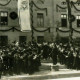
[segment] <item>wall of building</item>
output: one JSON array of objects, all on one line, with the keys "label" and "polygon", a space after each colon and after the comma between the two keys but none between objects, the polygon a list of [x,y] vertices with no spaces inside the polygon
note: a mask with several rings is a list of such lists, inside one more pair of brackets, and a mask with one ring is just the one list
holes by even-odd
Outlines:
[{"label": "wall of building", "polygon": [[[44,30],[50,27],[50,32],[48,31],[40,33],[42,32],[38,32],[34,31],[34,35],[37,41],[37,36],[44,36],[45,41],[50,41],[48,42],[54,41],[54,35],[53,37],[54,33],[54,21],[53,17],[54,19],[53,12],[54,12],[53,7],[53,0],[42,0],[45,2],[43,4],[38,2],[40,1],[38,0],[34,0],[35,4],[40,8],[47,8],[47,14],[46,16],[46,11],[45,10],[41,10],[37,9],[34,5],[34,12],[33,10],[34,15],[33,13],[34,17],[33,16],[34,20],[33,18],[34,22],[34,27],[38,30]],[[38,26],[36,21],[37,19],[37,13],[43,13],[44,15],[44,27],[40,27]],[[52,40],[52,38],[53,38],[53,39]]]},{"label": "wall of building", "polygon": [[[61,14],[67,14],[68,15],[68,11],[67,11],[67,8],[66,9],[62,9],[58,7],[58,11],[57,11],[56,5],[59,5],[59,6],[64,8],[64,7],[67,7],[67,4],[62,4],[62,2],[66,2],[66,0],[54,0],[54,22],[55,22],[54,27],[60,28],[61,30],[66,31],[69,30],[69,24],[68,24],[68,19],[67,19],[67,27],[65,27],[64,28],[61,26]],[[73,16],[74,15],[75,16],[75,21],[74,22],[72,22],[72,28],[74,28],[75,30],[80,31],[80,27],[77,27],[77,20],[76,17],[77,15],[80,15],[80,11],[78,11],[74,8],[74,6],[71,7],[71,11]],[[61,32],[61,31],[57,31],[57,33],[56,34],[59,35],[60,37],[69,37],[69,34],[70,32]],[[73,36],[72,37],[73,37],[73,40],[74,38],[80,37],[80,33],[73,31]],[[77,4],[74,4],[76,6],[77,9],[80,9],[80,5]],[[71,1],[76,2],[77,0],[71,0]],[[57,26],[57,24],[59,25]],[[68,17],[67,18],[68,18]],[[59,24],[58,23],[59,23]]]},{"label": "wall of building", "polygon": [[[50,27],[50,32],[48,31],[44,32],[40,32],[34,31],[34,36],[37,42],[37,36],[44,36],[44,40],[47,41],[51,42],[56,40],[56,36],[64,37],[68,37],[69,36],[69,32],[66,32],[64,33],[60,31],[56,31],[56,28],[60,28],[61,30],[65,31],[69,30],[69,24],[67,24],[67,27],[63,28],[61,25],[61,14],[67,14],[67,8],[66,9],[62,9],[58,8],[58,11],[56,6],[58,5],[62,7],[67,7],[67,5],[66,4],[64,5],[63,6],[62,2],[66,2],[66,0],[40,0],[42,1],[38,0],[33,0],[34,2],[37,6],[37,7],[42,8],[46,8],[47,10],[47,14],[46,16],[46,11],[44,10],[39,9],[34,6],[33,7],[33,25],[35,28],[36,29],[41,31],[46,29]],[[14,20],[10,18],[10,13],[12,12],[16,12],[18,15],[17,0],[11,0],[11,1],[8,5],[4,6],[0,6],[0,11],[7,11],[8,13],[8,25],[6,26],[0,26],[0,29],[5,29],[3,30],[9,29],[13,27],[14,27],[20,30],[19,19],[20,18],[17,18]],[[19,36],[22,35],[26,36],[27,38],[26,42],[27,40],[27,42],[31,41],[31,32],[23,32],[13,31],[15,32],[11,31],[6,31],[8,32],[0,32],[0,36],[3,35],[7,35],[9,39],[9,42],[11,42],[16,39],[18,42],[19,40]],[[43,13],[44,15],[44,25],[43,27],[39,27],[37,24],[37,13]],[[72,23],[72,27],[77,30],[80,31],[80,28],[77,27],[77,20],[75,19],[76,20]],[[72,14],[76,17],[78,14],[79,16],[79,11],[75,10],[73,6],[71,9],[72,9]],[[80,34],[74,31],[73,32],[73,37],[80,37]],[[8,0],[0,0],[0,3],[4,4],[8,2],[6,1],[10,1]],[[79,9],[80,9],[80,6],[77,4],[74,5]],[[67,21],[68,23],[68,18]]]},{"label": "wall of building", "polygon": [[[53,4],[54,6],[54,1],[52,0],[42,0],[45,2],[43,3],[39,0],[33,0],[36,5],[40,8],[47,8],[47,14],[45,10],[43,10],[37,9],[34,5],[33,8],[33,25],[36,29],[42,31],[40,30],[44,30],[50,27],[50,32],[48,31],[44,32],[40,32],[34,31],[34,36],[37,42],[37,36],[44,36],[44,40],[47,41],[49,41],[50,42],[55,40],[55,35],[54,37],[55,34],[54,25],[54,21],[53,17],[54,19],[53,13],[54,15],[54,10],[53,6],[54,8]],[[8,25],[6,26],[0,26],[0,29],[3,30],[9,29],[13,27],[18,28],[16,29],[20,29],[19,20],[19,18],[18,18],[14,20],[10,18],[10,13],[12,12],[16,12],[18,15],[17,0],[11,0],[11,1],[8,5],[4,6],[0,6],[0,11],[7,11],[8,13]],[[15,32],[11,31],[6,31],[8,32],[0,32],[0,36],[8,36],[8,42],[10,42],[10,43],[14,41],[14,40],[19,41],[19,36],[26,36],[27,38],[27,42],[31,41],[31,32],[23,32],[13,31]],[[44,27],[39,27],[37,24],[37,13],[43,13],[44,15]],[[10,0],[3,0],[5,1],[1,0],[0,1],[1,4],[5,4]]]}]

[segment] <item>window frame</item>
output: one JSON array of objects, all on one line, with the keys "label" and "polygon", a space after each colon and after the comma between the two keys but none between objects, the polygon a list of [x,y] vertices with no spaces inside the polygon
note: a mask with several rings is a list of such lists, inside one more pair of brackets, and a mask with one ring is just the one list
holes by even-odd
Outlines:
[{"label": "window frame", "polygon": [[[6,46],[8,43],[8,36],[7,35],[4,35],[0,36],[0,45],[2,46]],[[6,40],[6,44],[4,40],[4,38]]]},{"label": "window frame", "polygon": [[[44,13],[37,13],[37,26],[40,27],[44,27]],[[42,18],[42,22],[41,20]],[[43,17],[40,17],[41,16]],[[40,23],[40,24],[39,25],[39,23]]]},{"label": "window frame", "polygon": [[77,15],[76,17],[77,23],[77,27],[80,27],[80,15]]},{"label": "window frame", "polygon": [[[8,25],[8,13],[7,11],[0,11],[0,26],[4,26]],[[4,18],[7,18],[7,21],[3,20],[5,21],[1,21],[1,17]],[[7,16],[2,16],[1,15],[2,12],[3,14],[4,15],[6,12]],[[1,24],[2,23],[4,24]]]},{"label": "window frame", "polygon": [[[61,14],[61,27],[67,27],[67,14]],[[66,24],[64,24],[63,20],[65,20]]]}]

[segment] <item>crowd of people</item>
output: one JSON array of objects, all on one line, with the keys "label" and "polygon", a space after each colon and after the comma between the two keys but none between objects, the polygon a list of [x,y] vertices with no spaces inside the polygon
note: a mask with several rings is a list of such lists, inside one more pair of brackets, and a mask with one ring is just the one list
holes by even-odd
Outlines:
[{"label": "crowd of people", "polygon": [[46,60],[50,58],[52,59],[54,65],[56,65],[58,63],[68,66],[66,67],[70,69],[75,69],[79,70],[80,68],[80,48],[78,47],[76,47],[72,44],[66,43],[68,44],[57,43],[59,44],[55,43],[50,43],[44,42],[41,44],[34,42],[30,42],[27,44],[22,43],[22,44],[19,45],[17,42],[12,43],[14,44],[9,44],[6,46],[1,46],[0,49],[0,75],[3,75],[8,74],[6,73],[13,75],[11,74],[16,74],[25,73],[32,74],[37,71],[39,71],[39,66],[41,66],[41,59],[45,59]]},{"label": "crowd of people", "polygon": [[58,62],[63,65],[66,65],[68,69],[74,69],[79,70],[80,68],[80,64],[79,66],[80,62],[80,47],[78,46],[76,46],[70,43],[65,44],[59,43],[60,44],[53,43],[51,46],[51,50],[52,48],[51,53],[52,54],[50,54],[52,58],[53,62],[53,64],[57,64]]},{"label": "crowd of people", "polygon": [[40,58],[40,53],[38,56],[38,45],[35,43],[31,44],[33,43],[26,44],[28,45],[23,44],[19,45],[16,41],[16,43],[10,44],[6,46],[1,46],[0,49],[0,75],[4,75],[9,74],[11,75],[16,74],[27,73],[25,74],[29,73],[27,74],[32,74],[37,71],[39,71],[39,66],[41,65]]}]

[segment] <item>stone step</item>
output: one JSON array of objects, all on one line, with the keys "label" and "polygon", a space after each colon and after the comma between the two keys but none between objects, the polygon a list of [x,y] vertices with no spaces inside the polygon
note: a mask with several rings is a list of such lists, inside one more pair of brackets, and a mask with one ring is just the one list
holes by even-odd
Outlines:
[{"label": "stone step", "polygon": [[80,71],[74,70],[64,69],[60,69],[60,71],[55,72],[57,71],[46,71],[45,73],[43,72],[36,73],[32,75],[26,75],[28,74],[15,76],[6,77],[2,77],[1,80],[45,80],[50,79],[48,80],[52,79],[56,80],[54,79],[65,78],[78,77],[80,76]]},{"label": "stone step", "polygon": [[[66,78],[75,77],[79,77],[80,76],[80,72],[76,72],[73,71],[69,72],[64,72],[57,74],[59,73],[55,74],[53,71],[51,76],[49,73],[48,75],[40,76],[35,77],[34,76],[34,80],[41,79],[39,80],[44,79],[53,79]],[[33,79],[33,78],[29,78],[29,79]]]},{"label": "stone step", "polygon": [[66,69],[66,66],[64,65],[59,65],[61,64],[54,65],[51,63],[41,63],[41,66],[38,68],[41,70],[51,70],[55,68],[64,69]]},{"label": "stone step", "polygon": [[53,64],[49,63],[41,63],[41,66],[39,67],[40,71],[45,70],[51,70],[51,65]]}]

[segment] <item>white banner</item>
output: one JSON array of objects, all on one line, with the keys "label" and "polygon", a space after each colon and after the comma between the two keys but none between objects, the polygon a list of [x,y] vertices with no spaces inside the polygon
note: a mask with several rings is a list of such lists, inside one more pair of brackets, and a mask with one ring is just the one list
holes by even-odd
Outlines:
[{"label": "white banner", "polygon": [[21,29],[21,31],[26,32],[27,31],[31,31],[30,21],[30,17],[29,4],[29,0],[18,0],[18,10],[19,22]]}]

